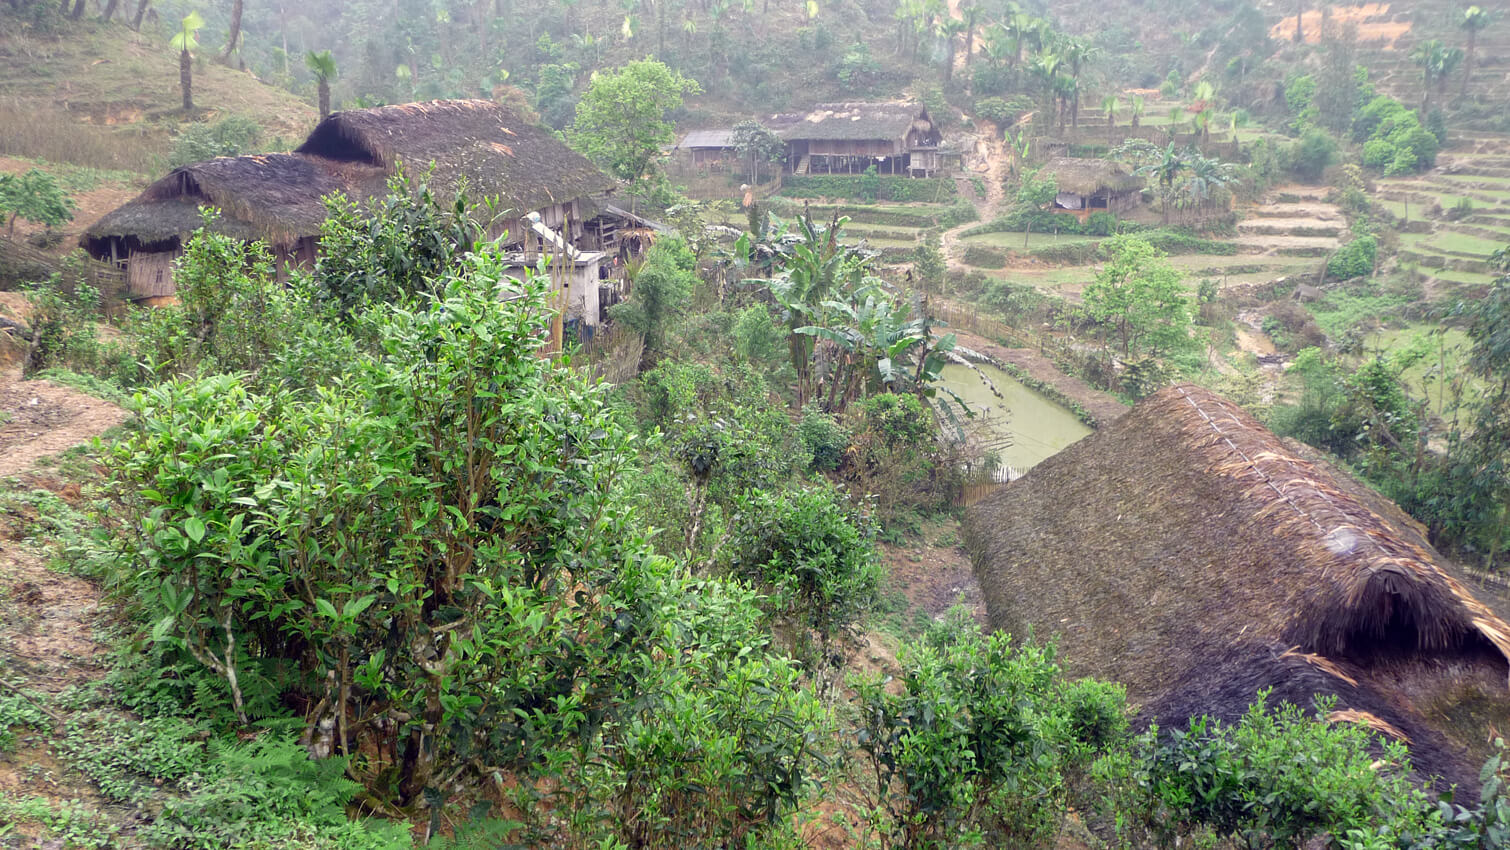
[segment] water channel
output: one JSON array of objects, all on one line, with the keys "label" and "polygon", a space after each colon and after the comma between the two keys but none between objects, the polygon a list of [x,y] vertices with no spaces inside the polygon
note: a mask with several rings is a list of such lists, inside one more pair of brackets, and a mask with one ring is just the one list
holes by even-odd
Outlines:
[{"label": "water channel", "polygon": [[[977,416],[965,425],[981,443],[998,454],[1003,464],[1018,472],[1023,472],[1091,433],[1091,429],[1080,421],[1072,412],[1030,389],[1002,370],[982,363],[974,369],[963,365],[946,365],[942,374],[944,384],[966,401]],[[982,383],[976,369],[993,383],[1001,398],[997,397]]]}]

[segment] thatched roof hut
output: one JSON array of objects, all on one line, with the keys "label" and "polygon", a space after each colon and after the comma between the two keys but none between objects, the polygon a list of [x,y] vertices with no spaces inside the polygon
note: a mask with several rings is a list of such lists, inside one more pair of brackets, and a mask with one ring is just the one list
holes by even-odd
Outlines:
[{"label": "thatched roof hut", "polygon": [[1335,694],[1339,719],[1364,721],[1409,743],[1418,767],[1476,794],[1477,769],[1489,752],[1490,730],[1510,728],[1510,633],[1501,596],[1440,557],[1400,509],[1296,445],[1282,441],[1235,405],[1204,389],[1186,385],[1163,390],[1097,433],[1042,463],[969,511],[966,536],[994,628],[1056,640],[1071,672],[1122,681],[1146,720],[1175,725],[1202,713],[1230,720],[1243,713],[1261,687],[1273,688],[1275,697],[1309,707],[1313,694]]},{"label": "thatched roof hut", "polygon": [[1142,190],[1144,179],[1128,172],[1118,164],[1107,160],[1086,158],[1054,157],[1044,163],[1041,169],[1042,176],[1053,176],[1060,191],[1089,196],[1106,191],[1119,193]]},{"label": "thatched roof hut", "polygon": [[266,240],[281,260],[311,261],[325,211],[322,198],[338,190],[357,201],[386,194],[388,180],[402,164],[413,172],[429,172],[431,187],[446,193],[464,185],[473,199],[492,198],[517,215],[543,210],[546,225],[559,228],[566,219],[578,224],[591,214],[590,196],[613,189],[613,180],[546,130],[531,124],[506,108],[487,100],[443,101],[337,112],[325,118],[293,153],[218,158],[179,167],[147,188],[139,197],[99,219],[80,239],[84,247],[100,259],[147,262],[147,255],[171,255],[201,223],[200,207],[209,206],[222,210],[216,229],[239,238]]}]

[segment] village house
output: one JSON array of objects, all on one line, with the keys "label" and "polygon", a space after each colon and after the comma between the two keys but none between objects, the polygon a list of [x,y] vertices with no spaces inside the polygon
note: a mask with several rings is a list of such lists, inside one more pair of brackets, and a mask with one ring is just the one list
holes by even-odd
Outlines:
[{"label": "village house", "polygon": [[1052,206],[1055,212],[1074,215],[1083,222],[1094,212],[1107,212],[1118,215],[1133,211],[1140,203],[1145,180],[1124,170],[1120,165],[1106,160],[1081,158],[1057,157],[1048,160],[1041,168],[1039,177],[1052,177],[1056,182],[1057,194]]},{"label": "village house", "polygon": [[[782,169],[791,174],[862,174],[873,166],[880,175],[928,177],[945,175],[958,165],[958,155],[941,148],[942,135],[924,106],[907,102],[858,102],[821,104],[806,111],[773,115],[761,122],[787,144]],[[732,140],[732,129],[721,128],[690,131],[669,152],[683,166],[740,168],[740,162]]]},{"label": "village house", "polygon": [[[220,209],[214,229],[246,241],[261,240],[269,246],[281,277],[290,266],[311,266],[315,260],[327,195],[339,191],[358,203],[386,194],[388,181],[401,166],[415,174],[427,173],[430,186],[439,193],[452,193],[463,186],[473,200],[491,199],[505,213],[488,225],[491,238],[507,233],[506,246],[519,249],[521,261],[534,265],[542,248],[562,239],[570,246],[611,253],[619,248],[615,237],[604,243],[604,227],[614,236],[597,197],[614,189],[614,182],[584,157],[564,145],[554,135],[492,101],[452,100],[336,112],[325,118],[293,153],[224,157],[179,167],[147,188],[140,196],[103,217],[85,232],[80,244],[93,256],[124,268],[128,295],[142,300],[173,295],[172,265],[192,232],[201,226],[201,207]],[[577,289],[596,288],[599,264],[593,263],[593,281],[577,281]],[[545,238],[537,232],[542,226],[556,235]],[[573,256],[573,272],[582,272]]]},{"label": "village house", "polygon": [[1178,728],[1198,714],[1234,722],[1266,687],[1272,699],[1311,708],[1314,694],[1336,698],[1330,720],[1359,723],[1407,745],[1418,771],[1459,785],[1459,798],[1477,796],[1479,767],[1489,756],[1498,730],[1510,729],[1510,632],[1505,595],[1494,582],[1443,559],[1425,540],[1424,529],[1377,492],[1352,480],[1299,444],[1281,440],[1236,405],[1203,388],[1185,385],[1165,389],[974,506],[966,517],[966,538],[994,628],[1057,642],[1061,660],[1072,675],[1107,678],[1127,685],[1129,701],[1142,706],[1140,722]]}]

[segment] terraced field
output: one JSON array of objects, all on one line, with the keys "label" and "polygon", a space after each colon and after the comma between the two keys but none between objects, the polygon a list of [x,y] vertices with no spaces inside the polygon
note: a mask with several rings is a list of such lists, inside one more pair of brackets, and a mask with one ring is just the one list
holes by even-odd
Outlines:
[{"label": "terraced field", "polygon": [[1495,134],[1463,133],[1439,156],[1437,170],[1410,178],[1389,178],[1378,181],[1377,196],[1381,206],[1400,222],[1402,228],[1400,262],[1415,267],[1427,290],[1427,297],[1435,298],[1466,285],[1481,285],[1491,280],[1487,259],[1492,252],[1510,243],[1510,138]]}]

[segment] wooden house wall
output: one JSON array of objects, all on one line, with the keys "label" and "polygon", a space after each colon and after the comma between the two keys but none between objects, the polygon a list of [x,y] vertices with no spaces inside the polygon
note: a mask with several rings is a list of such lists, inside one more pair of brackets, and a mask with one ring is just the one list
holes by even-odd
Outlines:
[{"label": "wooden house wall", "polygon": [[135,298],[172,296],[176,293],[172,265],[179,253],[175,250],[160,252],[130,252],[126,270],[128,295]]},{"label": "wooden house wall", "polygon": [[816,155],[841,156],[892,156],[905,152],[901,140],[872,139],[868,140],[839,140],[817,139],[805,141],[807,154]]}]

